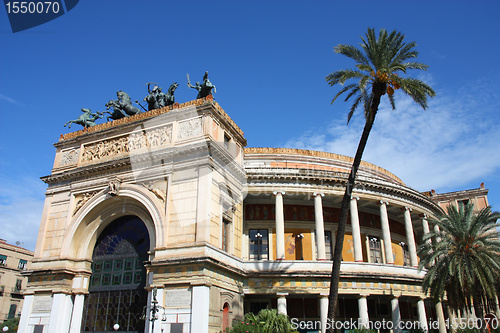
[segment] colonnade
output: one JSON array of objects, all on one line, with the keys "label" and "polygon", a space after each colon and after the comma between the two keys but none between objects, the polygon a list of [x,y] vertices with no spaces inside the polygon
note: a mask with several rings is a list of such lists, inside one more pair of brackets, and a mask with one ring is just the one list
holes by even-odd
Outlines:
[{"label": "colonnade", "polygon": [[[277,191],[273,193],[275,197],[276,235],[276,260],[285,260],[284,217],[284,206],[283,201],[284,191]],[[316,242],[317,248],[317,260],[326,260],[324,236],[324,229],[323,208],[322,201],[324,193],[313,193],[314,201]],[[352,196],[350,203],[350,218],[353,240],[354,262],[364,262],[362,247],[362,243],[357,201],[359,197]],[[386,264],[394,264],[394,256],[392,250],[392,245],[391,234],[387,210],[388,202],[381,200],[379,202],[381,231],[384,245],[383,249]],[[413,224],[411,216],[412,209],[406,206],[402,206],[406,236],[406,242],[408,246],[410,265],[415,268],[418,266],[418,262],[416,246],[413,230]],[[361,294],[358,299],[359,323],[368,323],[369,321],[367,294]],[[321,294],[320,297],[320,315],[323,329],[327,320],[328,302],[328,295]],[[417,301],[418,314],[421,327],[427,330],[427,320],[423,297]],[[392,315],[391,317],[393,322],[399,322],[401,319],[399,308],[399,297],[393,297],[391,301]],[[442,333],[446,332],[443,310],[439,302],[436,306],[436,312],[439,323],[439,331]],[[279,313],[286,313],[286,297],[289,293],[279,293],[277,303]],[[430,231],[426,215],[423,214],[421,220],[423,229],[425,235]]]},{"label": "colonnade", "polygon": [[[276,260],[285,260],[285,236],[283,195],[285,195],[285,191],[273,191],[275,198],[276,247]],[[314,198],[315,225],[317,252],[317,260],[326,260],[324,234],[325,236],[324,227],[323,210],[322,199],[325,194],[316,192],[312,194]],[[366,258],[363,258],[362,243],[357,203],[359,197],[352,197],[350,203],[350,219],[352,231],[354,255],[354,262],[364,262]],[[378,204],[380,208],[380,220],[382,232],[382,238],[384,245],[385,264],[394,264],[394,257],[392,249],[392,245],[391,234],[387,209],[388,202],[380,200]],[[416,245],[413,230],[413,225],[411,217],[411,207],[403,206],[406,237],[406,243],[408,247],[411,266],[416,268],[418,264]],[[429,227],[425,215],[422,219],[423,228],[425,233],[429,232]]]},{"label": "colonnade", "polygon": [[[358,328],[370,328],[370,319],[368,311],[368,300],[369,294],[358,294],[358,312],[359,316],[357,319]],[[399,296],[395,296],[393,295],[391,299],[391,320],[394,326],[393,333],[398,333],[402,331],[398,326],[402,319],[400,311]],[[321,293],[319,298],[320,318],[322,333],[324,333],[326,328],[328,307],[328,293]],[[418,320],[421,330],[425,332],[429,330],[424,302],[425,298],[419,298],[417,302]],[[277,307],[278,313],[287,314],[287,297],[290,293],[277,293]],[[439,333],[447,333],[445,322],[445,319],[440,302],[436,306],[436,313],[439,324]],[[333,325],[330,321],[328,325]],[[356,321],[356,317],[352,319]]]}]

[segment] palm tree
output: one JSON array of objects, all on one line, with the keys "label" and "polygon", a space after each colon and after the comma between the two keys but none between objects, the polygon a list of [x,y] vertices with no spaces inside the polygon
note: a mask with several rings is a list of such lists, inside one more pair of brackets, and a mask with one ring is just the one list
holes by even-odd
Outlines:
[{"label": "palm tree", "polygon": [[[356,176],[367,141],[377,113],[382,96],[387,94],[391,106],[395,110],[395,100],[394,91],[399,89],[409,96],[424,109],[427,107],[427,96],[433,97],[435,93],[432,88],[420,80],[415,78],[405,76],[409,69],[426,70],[428,66],[411,60],[417,57],[418,53],[415,49],[416,42],[405,43],[403,34],[396,31],[389,33],[381,28],[377,39],[374,29],[368,29],[365,38],[361,37],[360,49],[354,46],[341,44],[334,48],[335,53],[340,53],[356,61],[356,68],[336,71],[326,77],[327,82],[332,86],[339,84],[344,86],[334,97],[332,103],[342,94],[347,93],[346,102],[352,97],[354,101],[348,114],[347,124],[351,119],[355,110],[362,104],[365,117],[365,124],[348,179],[342,202],[334,253],[330,287],[328,318],[333,319],[337,304],[342,250],[350,199]],[[352,78],[356,82],[343,85]]]},{"label": "palm tree", "polygon": [[498,294],[497,286],[500,273],[500,234],[497,230],[496,220],[500,218],[500,213],[491,211],[490,207],[485,208],[475,214],[473,204],[460,204],[458,208],[453,205],[447,206],[447,213],[440,215],[433,221],[439,228],[424,236],[423,243],[419,246],[418,253],[420,258],[419,269],[429,267],[423,281],[424,292],[429,292],[435,302],[443,301],[446,295],[449,307],[456,311],[470,309],[473,305],[477,317],[482,319],[485,314],[483,310],[495,305]]}]

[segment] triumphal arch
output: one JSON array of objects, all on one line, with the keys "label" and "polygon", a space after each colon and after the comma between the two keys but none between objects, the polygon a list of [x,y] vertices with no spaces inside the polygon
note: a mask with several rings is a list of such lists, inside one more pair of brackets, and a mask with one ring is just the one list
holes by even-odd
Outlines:
[{"label": "triumphal arch", "polygon": [[242,315],[242,282],[238,279],[237,267],[229,268],[217,259],[222,256],[241,257],[241,241],[232,235],[242,235],[242,206],[245,175],[243,164],[243,151],[246,141],[241,130],[210,96],[185,103],[172,105],[126,117],[64,135],[55,145],[56,153],[52,174],[41,179],[48,184],[38,240],[20,325],[20,332],[44,332],[119,331],[136,332],[151,331],[156,321],[154,331],[187,332],[209,332],[209,326],[221,326],[209,318],[222,318],[222,313],[210,313],[231,303],[231,316]]}]

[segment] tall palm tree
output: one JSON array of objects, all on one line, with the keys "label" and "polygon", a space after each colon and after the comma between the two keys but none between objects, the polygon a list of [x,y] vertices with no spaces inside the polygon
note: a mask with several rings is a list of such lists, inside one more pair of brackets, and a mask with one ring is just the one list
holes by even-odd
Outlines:
[{"label": "tall palm tree", "polygon": [[[334,48],[335,53],[340,53],[356,61],[356,68],[336,71],[326,77],[327,82],[332,86],[339,84],[343,86],[333,99],[332,103],[342,94],[347,93],[346,101],[355,98],[348,114],[347,124],[351,119],[355,110],[361,105],[364,111],[365,119],[365,125],[362,134],[347,182],[341,208],[334,253],[330,287],[328,318],[333,319],[337,304],[342,250],[350,199],[356,176],[367,141],[377,113],[382,96],[387,95],[392,108],[395,109],[395,100],[394,91],[399,89],[409,96],[424,109],[427,107],[427,96],[433,97],[435,93],[431,87],[418,79],[406,76],[407,71],[412,69],[426,70],[428,66],[411,60],[417,57],[418,53],[415,49],[416,42],[404,43],[404,35],[396,31],[389,33],[385,30],[381,29],[377,38],[374,29],[369,28],[360,44],[361,48],[349,45],[340,44]],[[343,85],[352,78],[356,82]]]},{"label": "tall palm tree", "polygon": [[496,220],[500,218],[500,212],[492,212],[489,206],[474,214],[474,206],[470,204],[466,205],[460,204],[458,208],[453,205],[448,206],[446,214],[439,215],[433,221],[439,228],[424,236],[423,243],[419,246],[418,253],[420,257],[419,270],[429,267],[423,281],[424,292],[430,291],[430,294],[436,302],[443,301],[446,295],[449,306],[454,310],[467,310],[474,306],[476,317],[481,318],[485,315],[484,310],[495,305],[498,294],[497,287],[500,270],[500,234],[497,230]]}]

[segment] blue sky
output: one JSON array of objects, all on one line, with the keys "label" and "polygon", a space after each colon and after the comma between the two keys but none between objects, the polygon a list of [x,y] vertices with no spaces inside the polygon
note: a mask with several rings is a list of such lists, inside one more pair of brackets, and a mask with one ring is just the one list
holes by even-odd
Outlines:
[{"label": "blue sky", "polygon": [[420,191],[434,189],[439,192],[476,188],[483,182],[489,190],[489,201],[494,210],[500,210],[500,123],[499,118],[500,68],[497,64],[500,2],[495,1],[239,1],[82,0],[73,10],[55,20],[25,31],[12,34],[4,8],[0,10],[0,187],[0,237],[11,243],[22,242],[27,249],[34,249],[42,211],[46,185],[38,178],[51,173],[55,149],[52,145],[61,135],[80,128],[74,124],[71,130],[63,127],[64,123],[79,116],[83,107],[103,111],[105,102],[116,98],[116,91],[124,90],[134,99],[142,100],[147,94],[146,82],[158,82],[165,91],[172,82],[180,83],[175,95],[179,103],[196,98],[196,92],[186,86],[186,72],[193,82],[201,80],[205,70],[217,88],[215,99],[244,131],[250,147],[287,147],[323,150],[352,156],[357,146],[363,123],[361,115],[346,127],[346,117],[350,104],[340,101],[330,103],[337,90],[326,85],[325,76],[336,70],[354,66],[350,60],[333,53],[333,47],[339,44],[358,44],[368,27],[402,31],[409,41],[417,41],[420,61],[429,65],[429,72],[415,74],[431,85],[437,93],[425,112],[396,92],[397,111],[393,111],[383,102],[363,158],[398,175],[406,184]]}]

